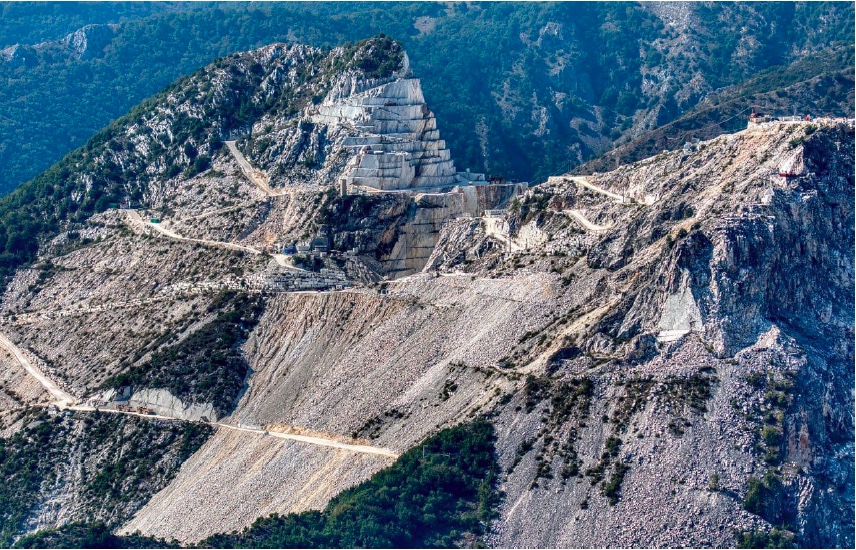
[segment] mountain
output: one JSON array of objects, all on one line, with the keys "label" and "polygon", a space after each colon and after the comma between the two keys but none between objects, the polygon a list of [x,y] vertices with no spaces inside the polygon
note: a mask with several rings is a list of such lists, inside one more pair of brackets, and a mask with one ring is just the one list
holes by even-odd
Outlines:
[{"label": "mountain", "polygon": [[853,546],[854,129],[852,121],[769,122],[585,177],[564,174],[532,187],[464,171],[409,53],[388,36],[330,49],[280,43],[222,57],[136,107],[47,171],[0,200],[6,283],[0,310],[0,446],[2,543],[27,547],[107,544],[132,547],[433,546]]},{"label": "mountain", "polygon": [[[218,57],[280,41],[327,47],[384,33],[400,41],[407,50],[461,167],[521,180],[538,181],[604,153],[613,147],[675,120],[731,86],[738,86],[768,69],[784,68],[832,47],[853,50],[854,14],[843,3],[452,3],[345,3],[339,3],[98,5],[11,4],[4,7],[0,51],[0,191],[7,192],[41,172],[139,102]],[[823,114],[841,115],[854,112],[852,97],[844,93],[824,107]],[[786,113],[818,101],[824,95],[779,102]]]},{"label": "mountain", "polygon": [[724,89],[702,102],[688,113],[675,120],[620,145],[606,155],[590,160],[574,170],[582,174],[607,170],[622,162],[633,162],[673,147],[715,137],[721,134],[737,131],[746,125],[747,116],[753,112],[777,113],[781,116],[793,116],[798,112],[800,117],[814,113],[851,113],[854,102],[853,53],[850,49],[831,48],[819,54],[806,57],[785,68],[777,68],[765,71],[741,84]]}]

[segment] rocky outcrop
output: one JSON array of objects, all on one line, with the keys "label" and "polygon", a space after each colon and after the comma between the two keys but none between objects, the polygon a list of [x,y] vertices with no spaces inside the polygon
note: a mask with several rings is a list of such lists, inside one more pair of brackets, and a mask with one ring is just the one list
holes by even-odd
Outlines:
[{"label": "rocky outcrop", "polygon": [[[844,413],[853,407],[853,128],[848,124],[822,121],[816,124],[771,125],[701,143],[698,151],[671,152],[593,178],[599,187],[641,203],[619,203],[569,183],[529,193],[509,223],[512,227],[530,219],[551,236],[543,250],[563,250],[560,256],[519,251],[511,261],[520,269],[550,270],[560,274],[569,294],[582,293],[583,300],[563,318],[539,331],[547,347],[524,342],[509,356],[534,374],[543,373],[498,412],[499,452],[506,476],[500,487],[508,495],[490,542],[499,546],[733,546],[735,533],[790,529],[801,545],[849,547],[853,540],[852,418]],[[477,273],[509,271],[491,247],[472,255],[472,239],[457,226],[441,239],[436,255],[458,260],[444,267]],[[591,217],[615,221],[609,232],[587,233],[578,246],[569,245],[579,232],[560,212],[583,204]],[[570,408],[563,400],[583,378],[593,385],[584,411]],[[779,176],[780,166],[800,156],[804,165],[788,177]]]},{"label": "rocky outcrop", "polygon": [[313,123],[345,125],[350,131],[343,144],[356,153],[346,179],[349,184],[362,185],[383,190],[394,190],[425,187],[438,187],[453,184],[458,181],[449,150],[439,136],[435,118],[425,102],[419,80],[408,76],[358,93],[346,95],[340,89],[334,88],[312,117]]},{"label": "rocky outcrop", "polygon": [[[214,65],[203,72],[217,99],[238,72],[254,106],[283,86],[292,95],[255,121],[251,138],[239,142],[257,171],[267,170],[273,195],[247,182],[231,157],[212,142],[181,131],[183,118],[203,120],[212,113],[190,100],[204,81],[191,79],[157,106],[96,152],[90,171],[113,162],[148,175],[126,187],[170,233],[130,230],[119,212],[99,214],[43,243],[37,264],[15,274],[2,300],[3,331],[45,363],[47,371],[79,398],[98,395],[104,382],[196,333],[218,315],[218,290],[263,291],[257,323],[239,348],[251,370],[227,421],[236,425],[287,425],[404,451],[442,428],[482,414],[496,426],[498,459],[504,471],[497,486],[506,496],[487,541],[497,546],[734,546],[736,531],[762,533],[781,528],[808,546],[853,546],[853,482],[853,128],[833,121],[760,126],[579,180],[561,177],[532,188],[470,183],[431,193],[418,177],[446,177],[446,160],[427,114],[416,116],[422,98],[406,74],[332,76],[325,72],[345,55],[279,45],[238,56],[233,72]],[[177,479],[158,493],[125,529],[194,541],[223,529],[240,529],[266,513],[321,508],[333,495],[387,465],[387,458],[356,457],[304,442],[275,442],[261,434],[219,434],[185,463]],[[414,186],[401,193],[338,194],[332,185],[348,173],[349,139],[375,132],[407,133],[413,150],[383,150]],[[320,276],[358,272],[347,289],[295,292],[248,284],[299,269]],[[202,418],[204,402],[178,401],[155,388],[136,388],[138,401],[183,418]],[[333,250],[274,257],[289,244],[317,240]],[[391,98],[401,99],[402,124],[380,114]],[[148,155],[175,136],[183,136],[178,151]],[[84,190],[101,172],[72,172]],[[235,128],[220,119],[205,132],[216,136]],[[509,209],[476,219],[485,208],[511,202]],[[340,118],[366,123],[352,132]],[[204,240],[244,248],[203,247]],[[165,163],[180,158],[181,176]],[[228,323],[245,324],[249,318],[237,313]],[[196,173],[195,155],[209,157]]]},{"label": "rocky outcrop", "polygon": [[60,40],[60,44],[64,45],[71,50],[74,56],[78,59],[90,59],[98,57],[102,54],[104,49],[110,42],[114,35],[114,25],[94,25],[87,25]]},{"label": "rocky outcrop", "polygon": [[456,218],[465,217],[479,217],[486,210],[507,204],[525,188],[525,184],[507,184],[503,185],[477,185],[457,187],[446,193],[420,193],[414,196],[415,207],[406,222],[397,229],[398,235],[391,250],[379,259],[385,271],[394,277],[404,276],[421,271],[428,263],[443,230],[447,223]]},{"label": "rocky outcrop", "polygon": [[[203,420],[215,422],[219,419],[213,405],[208,403],[196,404],[187,404],[164,389],[141,389],[131,393],[128,399],[116,403],[136,408],[141,407],[152,409],[155,414],[190,421],[198,421]],[[103,396],[103,402],[113,402],[114,396],[109,394]]]}]

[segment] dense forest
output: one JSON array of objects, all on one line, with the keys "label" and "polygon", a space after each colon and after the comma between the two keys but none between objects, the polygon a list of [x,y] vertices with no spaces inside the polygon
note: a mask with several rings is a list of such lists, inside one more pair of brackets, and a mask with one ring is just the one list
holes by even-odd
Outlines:
[{"label": "dense forest", "polygon": [[766,70],[737,85],[725,88],[677,119],[618,146],[608,154],[591,160],[575,168],[574,173],[586,174],[611,170],[618,164],[638,161],[693,141],[711,139],[723,133],[734,133],[746,127],[746,115],[753,110],[784,115],[825,114],[853,114],[855,81],[853,73],[854,53],[853,48],[838,47],[827,49],[799,60],[790,65]]},{"label": "dense forest", "polygon": [[852,49],[855,17],[849,3],[690,4],[689,15],[658,12],[654,6],[631,3],[332,3],[226,4],[3,4],[0,32],[0,136],[0,193],[9,191],[46,168],[138,102],[217,57],[277,41],[298,42],[327,47],[383,33],[403,42],[460,169],[468,167],[520,179],[537,179],[600,154],[620,142],[677,118],[717,89],[739,83],[765,69],[794,62],[806,54],[840,43]]}]

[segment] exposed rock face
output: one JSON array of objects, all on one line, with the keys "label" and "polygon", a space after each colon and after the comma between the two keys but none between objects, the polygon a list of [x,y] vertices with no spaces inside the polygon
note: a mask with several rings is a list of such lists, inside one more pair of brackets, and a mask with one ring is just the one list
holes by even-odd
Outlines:
[{"label": "exposed rock face", "polygon": [[69,48],[78,59],[88,59],[98,57],[113,38],[114,34],[113,25],[102,25],[95,24],[91,25],[87,25],[63,38],[60,43]]},{"label": "exposed rock face", "polygon": [[357,152],[346,180],[352,184],[363,185],[384,190],[445,186],[457,182],[454,165],[444,141],[440,140],[435,118],[425,102],[419,80],[414,78],[403,78],[348,96],[339,88],[332,89],[311,120],[316,123],[345,125],[352,131],[343,144]]},{"label": "exposed rock face", "polygon": [[37,55],[34,51],[33,47],[24,46],[15,44],[15,45],[9,46],[0,50],[0,61],[6,64],[10,67],[15,67],[35,64]]},{"label": "exposed rock face", "polygon": [[421,271],[427,264],[440,238],[442,229],[449,221],[462,215],[479,216],[486,210],[507,204],[526,186],[522,184],[508,184],[504,185],[481,185],[461,186],[444,193],[419,193],[414,198],[415,208],[407,222],[400,227],[398,237],[389,253],[379,260],[384,270],[394,276],[404,276]]},{"label": "exposed rock face", "polygon": [[[304,108],[268,112],[252,125],[254,135],[240,144],[277,193],[249,183],[229,153],[193,136],[184,142],[210,158],[210,167],[178,176],[165,163],[179,157],[187,170],[194,151],[187,147],[146,165],[148,180],[128,184],[162,220],[129,228],[129,216],[111,209],[43,243],[38,264],[18,271],[2,299],[3,332],[42,360],[51,376],[80,399],[98,396],[106,379],[195,334],[216,315],[214,294],[223,288],[250,290],[248,282],[286,276],[297,269],[326,274],[365,271],[348,289],[297,293],[268,288],[263,313],[242,348],[251,373],[226,422],[263,426],[288,425],[403,451],[442,428],[485,413],[496,427],[505,500],[487,542],[499,546],[733,546],[737,531],[792,530],[804,546],[853,546],[853,443],[854,143],[852,126],[827,121],[758,127],[580,180],[561,179],[523,192],[507,211],[485,219],[463,217],[511,200],[521,189],[489,185],[462,186],[447,193],[373,193],[340,197],[329,187],[347,174],[349,131],[339,115],[397,130],[372,101],[418,97],[406,74],[375,80],[342,75],[301,87],[319,51],[278,46],[239,56],[235,70],[205,69],[218,93],[230,90],[227,74],[263,74],[242,94],[260,102],[284,86],[308,100]],[[367,478],[390,461],[252,434],[218,434],[186,462],[176,480],[157,494],[123,529],[190,541],[248,525],[260,515],[321,507],[340,490]],[[101,165],[141,166],[167,133],[180,136],[179,113],[212,114],[189,100],[204,86],[191,80],[112,142],[135,145],[96,150]],[[337,254],[302,257],[302,268],[268,255],[288,243],[321,237]],[[157,388],[140,387],[133,394],[176,414],[202,415],[208,404],[191,399],[178,404]],[[427,120],[405,122],[414,144],[438,139]],[[416,183],[419,161],[446,170],[438,148],[411,165]],[[331,118],[310,122],[310,110],[323,107]],[[74,173],[82,188],[98,174]],[[230,130],[222,119],[209,131],[213,136]],[[319,106],[310,101],[324,90],[327,100]],[[542,38],[548,41],[562,29],[549,28]],[[386,274],[402,277],[374,285]]]},{"label": "exposed rock face", "polygon": [[[704,142],[699,152],[662,155],[593,179],[609,190],[643,200],[646,194],[660,196],[650,207],[619,205],[603,197],[585,202],[589,216],[616,222],[609,234],[587,236],[588,262],[536,261],[535,265],[564,264],[572,293],[598,282],[589,303],[606,305],[582,329],[558,331],[551,349],[580,349],[555,362],[547,352],[523,357],[553,374],[552,388],[571,377],[587,377],[595,381],[588,419],[569,433],[566,427],[546,432],[570,445],[581,458],[580,472],[591,472],[582,479],[562,481],[558,473],[570,462],[545,438],[520,459],[520,442],[538,430],[537,416],[550,418],[561,402],[520,412],[520,401],[513,400],[498,417],[502,463],[511,471],[502,487],[508,496],[492,542],[499,546],[617,546],[732,545],[732,530],[766,530],[769,524],[793,526],[801,543],[812,546],[851,546],[853,539],[852,419],[844,414],[853,407],[853,201],[852,126],[823,123],[819,125],[777,125]],[[566,208],[583,199],[574,186],[549,190],[536,201]],[[743,506],[749,476],[769,478],[765,504]],[[603,448],[610,452],[609,436],[621,439],[615,457],[623,466],[596,482]],[[557,241],[566,240],[565,222],[548,208],[541,225]],[[709,394],[701,408],[675,387],[680,384],[709,384]],[[778,166],[797,155],[805,160],[801,175],[781,179]],[[605,497],[617,479],[622,493],[614,506]],[[540,478],[545,463],[555,473]],[[706,372],[715,372],[716,378],[702,383]],[[560,511],[541,515],[534,510]]]},{"label": "exposed rock face", "polygon": [[[353,192],[363,193],[367,190],[406,191],[412,194],[404,200],[382,199],[404,216],[392,232],[386,223],[374,255],[385,274],[395,277],[416,273],[424,267],[439,237],[441,227],[449,220],[462,215],[480,215],[484,210],[505,206],[525,188],[525,184],[489,184],[484,175],[467,172],[456,173],[449,149],[440,138],[434,115],[426,103],[419,80],[411,76],[407,54],[403,52],[400,67],[388,78],[376,78],[345,72],[330,80],[328,92],[319,105],[308,104],[299,115],[300,123],[268,114],[253,126],[253,133],[243,144],[248,156],[267,170],[273,187],[312,189],[333,185],[338,189],[343,184]],[[333,236],[336,241],[366,241],[362,238]]]},{"label": "exposed rock face", "polygon": [[198,404],[186,404],[166,390],[160,389],[145,389],[132,393],[127,402],[130,407],[150,407],[157,414],[190,421],[199,421],[205,418],[213,422],[219,419],[214,407],[210,403]]}]

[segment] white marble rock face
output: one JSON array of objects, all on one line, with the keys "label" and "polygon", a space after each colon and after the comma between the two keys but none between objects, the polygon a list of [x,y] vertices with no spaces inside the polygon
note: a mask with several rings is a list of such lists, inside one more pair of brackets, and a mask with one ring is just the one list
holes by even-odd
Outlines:
[{"label": "white marble rock face", "polygon": [[343,125],[352,129],[352,135],[346,138],[345,145],[354,148],[356,153],[347,182],[385,190],[396,190],[451,185],[456,183],[456,171],[449,150],[440,138],[434,115],[425,102],[420,81],[414,78],[400,78],[393,81],[375,86],[363,91],[358,86],[342,83],[331,91],[312,119],[314,123]]}]

